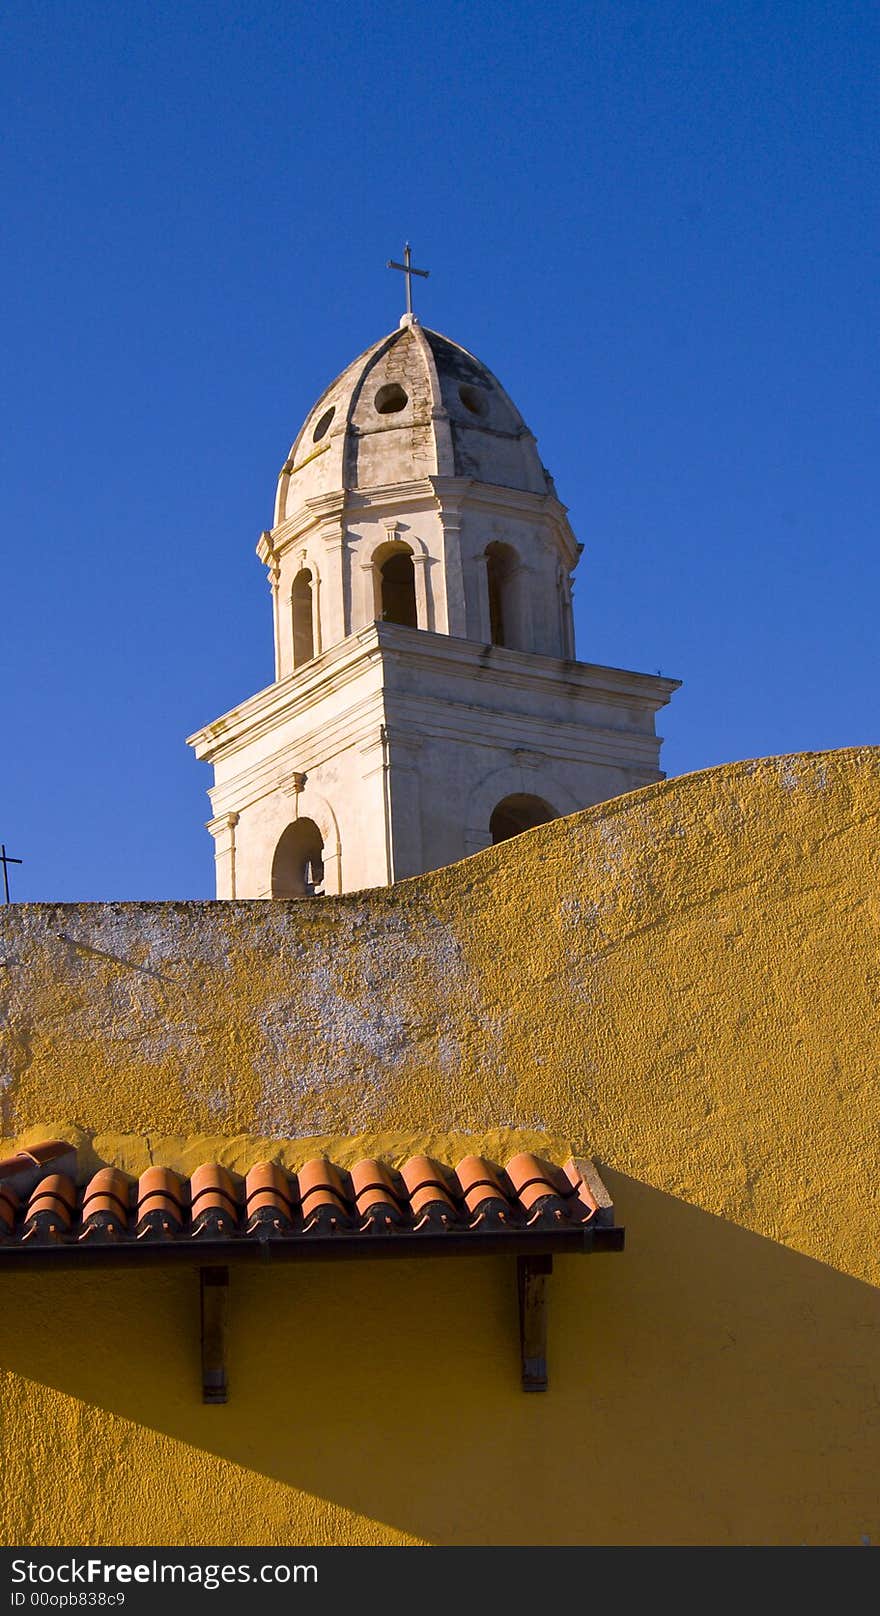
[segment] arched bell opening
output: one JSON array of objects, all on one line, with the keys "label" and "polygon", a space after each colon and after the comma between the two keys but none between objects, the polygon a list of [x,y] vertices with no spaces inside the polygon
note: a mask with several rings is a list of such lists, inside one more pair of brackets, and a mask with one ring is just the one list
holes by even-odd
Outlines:
[{"label": "arched bell opening", "polygon": [[556,810],[542,798],[526,794],[514,794],[506,797],[497,804],[490,817],[489,827],[492,843],[497,844],[558,817]]},{"label": "arched bell opening", "polygon": [[312,820],[304,817],[287,826],[280,838],[273,857],[271,877],[271,896],[284,899],[324,895],[324,881],[323,840],[318,825]]},{"label": "arched bell opening", "polygon": [[496,646],[516,648],[520,637],[520,615],[518,593],[519,556],[511,546],[498,542],[493,542],[486,548],[486,569],[489,605],[490,642]]},{"label": "arched bell opening", "polygon": [[314,624],[312,575],[310,571],[304,568],[297,575],[292,585],[291,602],[293,629],[293,664],[295,669],[314,658]]},{"label": "arched bell opening", "polygon": [[379,613],[381,620],[414,628],[418,626],[414,565],[411,550],[399,547],[381,562],[378,579]]}]

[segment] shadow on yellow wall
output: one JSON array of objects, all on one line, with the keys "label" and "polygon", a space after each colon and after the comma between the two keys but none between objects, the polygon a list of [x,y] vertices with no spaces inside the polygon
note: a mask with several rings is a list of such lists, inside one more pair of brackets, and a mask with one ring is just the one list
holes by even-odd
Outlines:
[{"label": "shadow on yellow wall", "polygon": [[608,1173],[629,1242],[624,1255],[558,1259],[550,1287],[550,1392],[530,1397],[519,1391],[514,1263],[503,1259],[353,1263],[233,1271],[229,1405],[200,1404],[197,1277],[182,1270],[3,1277],[0,1340],[4,1418],[4,1541],[18,1544],[91,1543],[213,1544],[429,1541],[443,1543],[857,1543],[880,1538],[876,1481],[880,1292],[865,1284],[624,1176]]}]

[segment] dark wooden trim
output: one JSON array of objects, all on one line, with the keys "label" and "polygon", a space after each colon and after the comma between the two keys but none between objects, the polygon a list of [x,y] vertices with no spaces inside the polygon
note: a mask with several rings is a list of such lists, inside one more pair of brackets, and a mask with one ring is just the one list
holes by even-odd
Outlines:
[{"label": "dark wooden trim", "polygon": [[522,1387],[525,1392],[546,1391],[548,1383],[547,1358],[547,1278],[554,1268],[552,1255],[518,1256],[517,1270]]},{"label": "dark wooden trim", "polygon": [[69,1237],[56,1240],[0,1240],[0,1272],[98,1267],[163,1266],[182,1263],[197,1267],[246,1263],[281,1263],[295,1261],[357,1260],[507,1255],[576,1254],[623,1250],[625,1230],[621,1227],[605,1228],[593,1224],[556,1229],[451,1229],[443,1232],[398,1230],[380,1234],[351,1229],[328,1233],[317,1230],[280,1236],[254,1234],[194,1235],[188,1230],[170,1238],[135,1238],[129,1235],[105,1241]]},{"label": "dark wooden trim", "polygon": [[229,1310],[229,1272],[227,1267],[213,1266],[200,1268],[201,1348],[202,1376],[202,1401],[207,1404],[221,1404],[227,1402],[228,1392],[227,1369],[227,1345]]}]

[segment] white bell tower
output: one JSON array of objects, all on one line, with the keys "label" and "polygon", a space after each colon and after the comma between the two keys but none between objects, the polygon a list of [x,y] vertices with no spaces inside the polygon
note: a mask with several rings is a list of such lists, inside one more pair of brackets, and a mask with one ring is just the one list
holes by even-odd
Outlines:
[{"label": "white bell tower", "polygon": [[276,682],[189,738],[197,757],[214,765],[210,829],[215,841],[218,898],[293,897],[382,885],[453,862],[511,834],[663,778],[654,715],[670,698],[679,681],[575,661],[570,581],[580,550],[531,432],[495,377],[467,351],[406,314],[397,328],[353,362],[314,404],[280,472],[273,527],[262,534],[257,553],[268,569],[273,605]]}]

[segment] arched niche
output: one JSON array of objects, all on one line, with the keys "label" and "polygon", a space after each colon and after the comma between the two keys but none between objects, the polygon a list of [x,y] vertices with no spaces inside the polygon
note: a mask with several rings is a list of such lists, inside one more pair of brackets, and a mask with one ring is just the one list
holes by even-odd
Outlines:
[{"label": "arched niche", "polygon": [[271,874],[271,898],[287,899],[323,895],[325,889],[324,844],[322,834],[316,822],[309,818],[299,818],[288,825],[282,833],[274,852]]},{"label": "arched niche", "polygon": [[542,797],[526,793],[513,793],[501,799],[496,805],[489,818],[489,833],[493,846],[521,833],[559,817],[556,809]]}]

